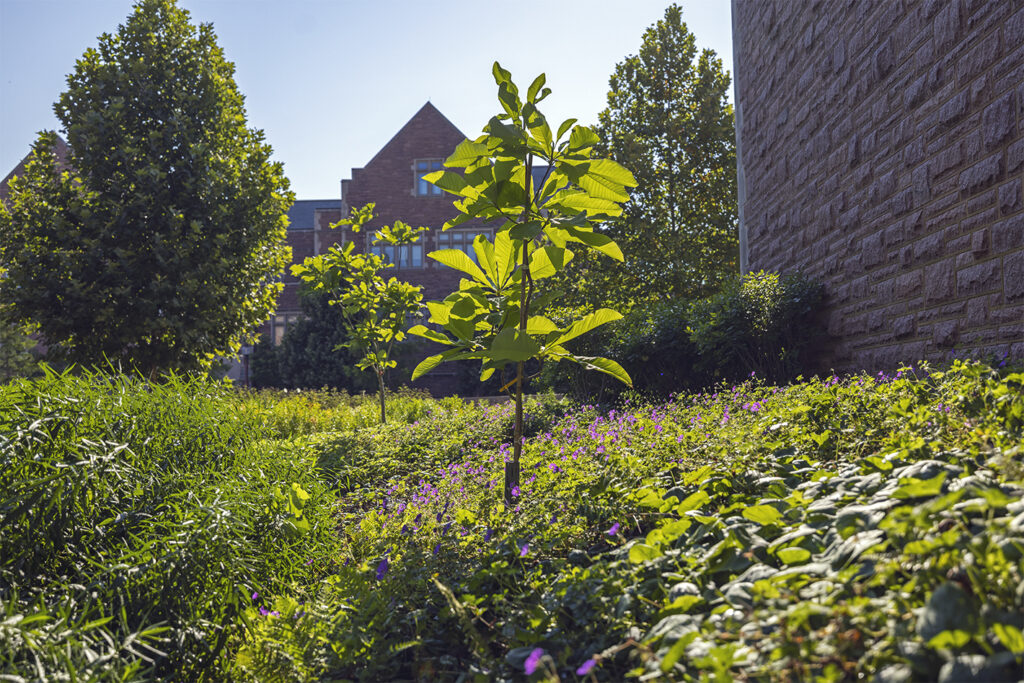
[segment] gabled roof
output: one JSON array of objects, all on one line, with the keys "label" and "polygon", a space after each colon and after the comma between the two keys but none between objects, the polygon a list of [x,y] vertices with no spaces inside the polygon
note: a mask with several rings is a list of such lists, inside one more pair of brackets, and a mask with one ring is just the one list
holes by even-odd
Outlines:
[{"label": "gabled roof", "polygon": [[415,136],[415,129],[426,127],[443,130],[448,129],[458,140],[467,137],[428,100],[406,123],[377,153],[364,167],[369,168],[380,158],[387,155],[390,150],[396,147],[400,147],[410,138]]},{"label": "gabled roof", "polygon": [[[0,202],[6,201],[9,194],[9,183],[14,177],[23,173],[28,162],[33,152],[29,152],[14,169],[9,172],[0,183]],[[70,148],[64,139],[58,134],[56,138],[55,150],[58,167],[62,169],[70,169],[69,157],[70,155]]]}]

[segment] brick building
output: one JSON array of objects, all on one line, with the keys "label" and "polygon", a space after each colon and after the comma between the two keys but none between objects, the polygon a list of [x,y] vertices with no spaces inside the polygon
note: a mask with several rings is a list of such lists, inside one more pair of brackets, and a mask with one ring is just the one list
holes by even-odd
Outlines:
[{"label": "brick building", "polygon": [[[460,248],[474,258],[471,244],[477,234],[493,237],[493,228],[481,222],[471,221],[447,231],[440,230],[444,223],[456,215],[452,197],[421,179],[424,174],[440,169],[443,162],[466,137],[428,101],[363,168],[353,168],[351,178],[341,181],[341,200],[297,200],[289,213],[288,243],[293,250],[293,262],[301,263],[306,257],[322,253],[338,242],[354,240],[359,251],[374,250],[400,266],[387,273],[423,287],[425,300],[440,299],[457,288],[463,274],[428,259],[425,254],[437,249]],[[262,332],[277,344],[290,323],[301,315],[298,296],[299,282],[288,272],[283,278],[285,285],[277,310]],[[380,226],[392,224],[396,220],[429,228],[417,244],[405,247],[403,253],[396,255],[394,247],[375,247],[372,243],[373,234]],[[342,228],[331,230],[330,225],[349,213],[350,208],[357,208],[371,202],[375,203],[376,217],[358,234]],[[455,369],[450,364],[441,366],[416,383],[437,393],[446,393],[454,376]]]},{"label": "brick building", "polygon": [[732,0],[741,227],[741,267],[745,270],[803,271],[827,285],[827,325],[833,341],[823,351],[822,365],[843,369],[880,369],[915,360],[948,358],[951,352],[1024,356],[1024,0]]}]

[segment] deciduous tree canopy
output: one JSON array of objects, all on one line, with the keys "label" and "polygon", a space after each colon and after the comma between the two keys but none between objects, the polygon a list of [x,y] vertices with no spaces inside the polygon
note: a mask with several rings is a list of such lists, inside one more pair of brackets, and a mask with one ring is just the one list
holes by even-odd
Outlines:
[{"label": "deciduous tree canopy", "polygon": [[733,110],[727,99],[730,77],[713,51],[705,49],[698,54],[693,34],[688,31],[677,4],[667,8],[664,18],[646,30],[640,50],[617,65],[611,77],[607,108],[599,115],[600,150],[633,172],[637,182],[621,217],[610,224],[606,232],[623,249],[623,263],[584,256],[569,266],[570,277],[565,280],[573,296],[565,301],[575,303],[632,305],[640,301],[668,297],[696,298],[714,292],[724,278],[738,271],[735,144]]},{"label": "deciduous tree canopy", "polygon": [[68,87],[54,107],[70,145],[71,172],[60,172],[51,151],[56,136],[41,133],[24,175],[12,183],[10,205],[0,212],[0,262],[8,275],[0,281],[0,299],[9,302],[14,319],[35,322],[45,343],[74,363],[94,364],[108,359],[148,372],[204,368],[216,356],[237,350],[241,338],[269,316],[281,285],[275,281],[289,259],[284,240],[287,209],[293,198],[280,164],[269,161],[272,153],[261,132],[247,127],[243,99],[233,79],[234,66],[224,58],[211,25],[194,26],[174,0],[141,0],[115,34],[100,35],[98,47],[86,51],[67,80]]}]

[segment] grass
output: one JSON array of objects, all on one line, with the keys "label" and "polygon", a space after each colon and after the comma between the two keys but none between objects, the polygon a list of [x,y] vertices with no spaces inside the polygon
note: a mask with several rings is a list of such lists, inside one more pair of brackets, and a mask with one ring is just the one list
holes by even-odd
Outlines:
[{"label": "grass", "polygon": [[54,376],[7,386],[0,395],[0,452],[3,487],[0,586],[7,616],[0,626],[0,673],[31,679],[190,680],[807,680],[987,680],[1020,675],[1024,651],[1022,453],[1024,434],[1024,374],[958,361],[944,372],[924,367],[884,376],[815,379],[780,388],[751,381],[654,405],[636,401],[608,410],[541,396],[529,404],[522,484],[514,509],[501,504],[501,473],[511,437],[511,405],[483,406],[406,394],[390,400],[388,426],[375,425],[373,402],[335,394],[233,394],[222,386],[174,380],[159,387],[124,378]]}]

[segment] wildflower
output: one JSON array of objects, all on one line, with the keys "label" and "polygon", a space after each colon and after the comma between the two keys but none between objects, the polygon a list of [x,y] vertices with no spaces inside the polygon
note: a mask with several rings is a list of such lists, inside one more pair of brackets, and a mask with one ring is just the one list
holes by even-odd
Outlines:
[{"label": "wildflower", "polygon": [[383,579],[388,570],[389,566],[388,558],[384,557],[379,564],[376,571],[376,579],[379,580]]},{"label": "wildflower", "polygon": [[432,555],[436,557],[439,553],[441,547],[441,543],[439,541],[435,546]]},{"label": "wildflower", "polygon": [[575,671],[578,676],[584,676],[590,672],[596,665],[596,659],[590,659],[585,662]]},{"label": "wildflower", "polygon": [[615,536],[619,532],[620,528],[620,523],[616,522],[605,532],[610,536]]},{"label": "wildflower", "polygon": [[486,542],[490,541],[493,535],[493,530],[489,527],[488,527],[485,534],[484,539],[485,543]]},{"label": "wildflower", "polygon": [[521,546],[519,557],[524,557],[528,554],[529,550],[529,543],[526,543]]},{"label": "wildflower", "polygon": [[536,670],[540,661],[544,654],[544,650],[540,648],[536,648],[530,652],[524,663],[525,670],[528,675],[532,675]]},{"label": "wildflower", "polygon": [[256,601],[257,600],[259,596],[258,592],[253,592],[252,596],[251,597],[253,601]]},{"label": "wildflower", "polygon": [[512,497],[519,497],[521,492],[520,488],[519,486],[516,486],[512,487],[511,492]]}]

